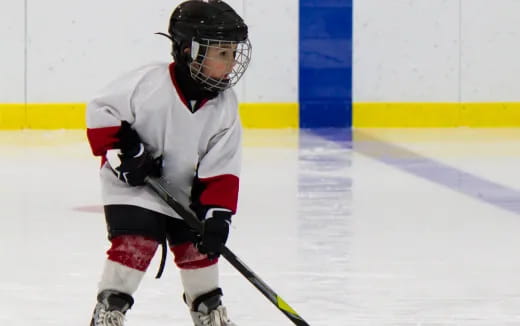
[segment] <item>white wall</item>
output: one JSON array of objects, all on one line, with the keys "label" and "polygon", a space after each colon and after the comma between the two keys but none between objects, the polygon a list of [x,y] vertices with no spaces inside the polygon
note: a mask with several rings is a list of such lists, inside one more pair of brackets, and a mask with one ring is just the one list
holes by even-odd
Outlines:
[{"label": "white wall", "polygon": [[244,0],[245,6],[245,16],[250,27],[251,37],[253,44],[253,61],[246,75],[245,89],[242,97],[251,102],[298,102],[298,46],[299,30],[298,26],[299,0]]},{"label": "white wall", "polygon": [[0,102],[23,102],[24,98],[24,6],[24,2],[19,0],[2,0],[0,3],[0,54]]},{"label": "white wall", "polygon": [[[27,102],[84,102],[94,95],[97,90],[125,71],[149,62],[170,60],[171,45],[167,39],[154,33],[167,31],[169,17],[173,8],[182,1],[152,0],[95,0],[91,1],[75,0],[27,0],[28,33]],[[243,80],[235,87],[242,102],[296,102],[298,98],[297,91],[298,76],[297,53],[298,30],[297,26],[298,0],[266,0],[262,1],[248,0],[227,0],[239,12],[250,26],[250,37],[253,44],[253,61]],[[0,65],[2,75],[11,78],[0,78],[0,103],[24,101],[24,2],[20,0],[1,0],[0,5],[0,17],[12,31],[1,30],[3,59]]]},{"label": "white wall", "polygon": [[520,25],[519,21],[520,13],[520,0],[464,0],[462,10],[462,58],[461,73],[462,77],[461,90],[462,101],[520,101]]},{"label": "white wall", "polygon": [[411,102],[415,101],[430,102],[477,102],[520,101],[520,85],[518,78],[520,71],[520,35],[518,31],[518,18],[520,14],[520,0],[354,0],[354,42],[353,97],[355,102]]},{"label": "white wall", "polygon": [[[520,84],[517,80],[520,73],[520,33],[518,29],[518,18],[520,14],[520,0],[354,0],[354,40],[353,95],[354,101],[430,101],[435,102],[520,101]],[[24,0],[1,0],[0,5],[0,48],[2,55],[0,62],[0,103],[23,102],[26,83],[28,102],[85,102],[101,87],[122,72],[148,62],[169,60],[170,44],[167,40],[152,33],[166,30],[170,13],[180,1],[158,0],[92,0],[27,0],[28,43],[24,44],[25,16]],[[253,43],[253,61],[246,75],[237,87],[240,100],[246,102],[298,102],[298,0],[228,0],[230,4],[245,18],[250,27],[250,37]],[[24,49],[26,45],[28,66],[24,67]],[[25,83],[24,74],[27,67],[27,78]]]}]

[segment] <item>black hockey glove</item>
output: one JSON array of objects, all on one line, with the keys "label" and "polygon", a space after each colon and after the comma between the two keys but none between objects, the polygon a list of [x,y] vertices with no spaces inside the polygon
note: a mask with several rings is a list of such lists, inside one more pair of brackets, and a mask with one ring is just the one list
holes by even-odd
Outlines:
[{"label": "black hockey glove", "polygon": [[206,215],[206,217],[202,222],[202,232],[197,241],[196,245],[200,253],[207,254],[209,259],[214,259],[219,257],[222,248],[225,244],[227,240],[229,232],[229,227],[231,223],[231,211],[223,210],[216,208],[218,209],[210,209]]},{"label": "black hockey glove", "polygon": [[108,151],[106,156],[110,166],[118,178],[120,180],[132,186],[145,185],[145,177],[150,176],[158,177],[161,175],[162,157],[153,158],[145,148],[136,131],[131,128],[127,121],[123,121],[120,131],[117,135],[120,140],[118,144],[119,149],[113,149]]}]

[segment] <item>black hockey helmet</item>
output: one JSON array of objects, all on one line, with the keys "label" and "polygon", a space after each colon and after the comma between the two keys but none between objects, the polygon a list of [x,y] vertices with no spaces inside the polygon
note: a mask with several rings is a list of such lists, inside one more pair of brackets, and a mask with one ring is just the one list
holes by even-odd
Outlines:
[{"label": "black hockey helmet", "polygon": [[184,41],[207,39],[238,42],[245,41],[248,37],[248,28],[241,17],[227,4],[223,1],[219,0],[211,0],[207,1],[197,0],[191,0],[182,3],[175,9],[170,18],[170,22],[168,31],[174,41],[180,43]]},{"label": "black hockey helmet", "polygon": [[[172,54],[176,63],[188,65],[192,78],[202,84],[205,89],[212,91],[221,91],[236,84],[246,70],[251,58],[251,45],[248,38],[248,28],[241,17],[226,3],[220,0],[190,0],[182,3],[176,7],[171,16],[167,35],[173,42]],[[224,79],[217,79],[203,74],[204,59],[209,48],[228,48],[232,46],[234,50],[234,62],[232,72]]]}]

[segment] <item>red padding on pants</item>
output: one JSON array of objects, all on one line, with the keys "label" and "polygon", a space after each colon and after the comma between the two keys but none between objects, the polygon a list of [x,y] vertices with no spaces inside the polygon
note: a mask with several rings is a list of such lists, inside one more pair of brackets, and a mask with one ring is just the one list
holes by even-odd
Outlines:
[{"label": "red padding on pants", "polygon": [[175,262],[178,267],[184,269],[196,269],[210,266],[215,264],[218,262],[218,258],[216,259],[209,259],[206,254],[201,254],[195,246],[191,243],[186,243],[170,247],[175,257]]},{"label": "red padding on pants", "polygon": [[146,271],[153,257],[158,246],[158,242],[149,238],[137,235],[123,235],[114,238],[111,240],[112,244],[111,248],[107,252],[109,260],[119,263],[128,267],[142,271]]}]

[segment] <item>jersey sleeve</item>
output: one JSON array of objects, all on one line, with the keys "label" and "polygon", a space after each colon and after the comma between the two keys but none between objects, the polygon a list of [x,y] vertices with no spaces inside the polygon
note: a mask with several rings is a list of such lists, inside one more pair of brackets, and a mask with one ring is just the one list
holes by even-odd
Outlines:
[{"label": "jersey sleeve", "polygon": [[87,104],[86,114],[87,130],[87,137],[92,150],[93,154],[97,156],[104,156],[107,150],[114,148],[118,142],[117,135],[120,129],[122,120],[124,120],[132,124],[135,119],[133,104],[133,100],[136,88],[139,80],[139,76],[124,76],[109,85]]},{"label": "jersey sleeve", "polygon": [[236,212],[237,206],[239,187],[239,177],[241,166],[241,149],[242,129],[238,115],[237,113],[230,126],[224,129],[210,139],[209,149],[199,163],[197,174],[193,187],[192,198],[194,208],[198,215],[205,215],[208,209],[213,208],[222,208],[229,211],[233,214]]}]

